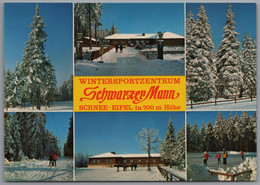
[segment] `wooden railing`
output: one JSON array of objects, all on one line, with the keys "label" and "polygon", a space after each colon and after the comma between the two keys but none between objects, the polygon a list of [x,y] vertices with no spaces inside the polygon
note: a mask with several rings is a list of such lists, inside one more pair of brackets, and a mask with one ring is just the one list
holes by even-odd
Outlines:
[{"label": "wooden railing", "polygon": [[173,181],[173,176],[176,180],[177,179],[180,181],[184,181],[186,180],[182,178],[177,175],[176,175],[169,171],[159,166],[157,166],[158,169],[162,176],[164,176],[166,179],[166,181]]},{"label": "wooden railing", "polygon": [[249,98],[252,102],[255,97],[256,99],[255,95],[253,98],[253,96],[247,97],[239,98],[236,96],[230,96],[232,99],[221,100],[217,101],[218,98],[225,98],[223,97],[217,97],[217,95],[214,99],[214,101],[202,102],[194,103],[193,100],[190,100],[190,104],[188,104],[186,105],[191,107],[192,110],[194,108],[192,107],[196,105],[209,104],[214,103],[216,107],[217,103],[223,102],[227,102],[234,101],[236,103],[238,101],[245,100],[249,100]]},{"label": "wooden railing", "polygon": [[208,171],[212,174],[215,174],[224,176],[231,177],[231,181],[234,181],[234,178],[237,176],[247,173],[252,173],[252,170],[250,170],[238,173],[234,174],[224,173],[223,172],[211,171],[210,170]]}]

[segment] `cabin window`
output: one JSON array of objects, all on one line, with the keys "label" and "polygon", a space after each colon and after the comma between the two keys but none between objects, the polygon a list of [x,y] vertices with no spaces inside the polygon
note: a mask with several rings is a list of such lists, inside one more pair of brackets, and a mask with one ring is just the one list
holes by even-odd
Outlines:
[{"label": "cabin window", "polygon": [[141,160],[138,160],[138,163],[141,163]]},{"label": "cabin window", "polygon": [[146,40],[146,43],[149,44],[151,42],[148,40]]},{"label": "cabin window", "polygon": [[108,162],[108,159],[106,159],[106,162]]},{"label": "cabin window", "polygon": [[104,162],[104,160],[101,160],[101,162]]},{"label": "cabin window", "polygon": [[110,162],[112,162],[112,159],[110,159]]},{"label": "cabin window", "polygon": [[148,159],[146,159],[145,162],[148,163]]},{"label": "cabin window", "polygon": [[93,160],[93,163],[97,162],[95,161],[97,160]]},{"label": "cabin window", "polygon": [[133,160],[130,160],[130,163],[133,163]]},{"label": "cabin window", "polygon": [[141,43],[144,44],[144,40],[142,40]]},{"label": "cabin window", "polygon": [[153,159],[152,162],[155,163],[156,163],[156,159]]},{"label": "cabin window", "polygon": [[101,160],[97,160],[97,163],[101,162],[99,161]]},{"label": "cabin window", "polygon": [[128,162],[126,161],[128,160],[124,160],[124,163]]}]

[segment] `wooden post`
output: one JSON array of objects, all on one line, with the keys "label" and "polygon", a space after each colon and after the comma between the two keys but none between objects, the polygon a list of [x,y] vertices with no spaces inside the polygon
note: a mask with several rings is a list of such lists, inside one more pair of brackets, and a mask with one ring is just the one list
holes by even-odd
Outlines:
[{"label": "wooden post", "polygon": [[191,110],[193,108],[192,103],[192,98],[191,101]]},{"label": "wooden post", "polygon": [[234,181],[234,175],[231,176],[231,181]]},{"label": "wooden post", "polygon": [[45,110],[47,110],[47,100],[45,100]]},{"label": "wooden post", "polygon": [[236,102],[236,94],[235,96],[235,104]]},{"label": "wooden post", "polygon": [[91,3],[88,3],[88,9],[89,13],[88,11],[89,21],[88,19],[89,23],[89,49],[92,49],[92,41],[91,28],[92,28],[91,23]]},{"label": "wooden post", "polygon": [[171,182],[172,180],[172,175],[171,173],[170,180]]},{"label": "wooden post", "polygon": [[215,106],[217,105],[217,101],[216,100],[217,100],[217,96],[215,96]]},{"label": "wooden post", "polygon": [[167,172],[165,172],[166,176],[166,181],[170,180],[168,179],[168,175]]},{"label": "wooden post", "polygon": [[251,92],[251,96],[250,95],[251,99],[251,102],[253,100],[252,96],[253,97]]}]

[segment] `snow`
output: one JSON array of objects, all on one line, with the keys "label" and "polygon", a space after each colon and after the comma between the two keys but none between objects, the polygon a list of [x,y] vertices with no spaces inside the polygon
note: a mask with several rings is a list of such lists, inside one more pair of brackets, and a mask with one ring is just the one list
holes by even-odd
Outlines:
[{"label": "snow", "polygon": [[53,102],[51,103],[51,107],[46,110],[45,109],[45,105],[41,105],[41,110],[36,109],[35,105],[34,108],[34,110],[32,110],[32,106],[30,105],[31,106],[27,105],[24,109],[24,107],[22,108],[20,107],[8,108],[8,111],[6,111],[6,108],[5,110],[6,112],[27,112],[28,110],[31,111],[42,111],[46,112],[51,111],[67,111],[65,112],[69,111],[73,111],[73,101],[64,101],[62,102]]},{"label": "snow", "polygon": [[[192,110],[190,106],[191,105],[187,106],[187,110],[192,111],[198,111],[198,110],[202,111],[215,110],[213,111],[219,110],[223,111],[228,110],[256,110],[256,99],[252,99],[254,100],[252,101],[249,99],[245,100],[240,100],[235,103],[234,101],[226,102],[219,102],[215,107],[215,104],[213,103],[198,105],[193,105],[193,109]],[[211,99],[207,101],[210,102],[216,101],[214,100],[216,99]],[[222,100],[226,100],[224,99],[218,99],[218,101]],[[189,103],[187,100],[187,104],[190,104],[190,100]]]},{"label": "snow", "polygon": [[130,167],[129,169],[128,167],[127,171],[123,171],[121,167],[119,172],[117,172],[117,168],[105,167],[104,168],[100,167],[90,167],[88,168],[81,168],[75,169],[75,180],[78,181],[165,181],[164,177],[161,175],[157,168],[158,167],[151,167],[151,171],[147,171],[147,167],[137,167],[136,171],[131,171]]},{"label": "snow", "polygon": [[168,170],[169,171],[170,171],[174,174],[184,179],[186,179],[186,171],[184,170],[182,171],[178,169],[174,166],[171,168],[168,166],[167,167],[163,167],[163,168]]},{"label": "snow", "polygon": [[[144,36],[142,33],[138,33],[140,34],[115,34],[105,37],[105,39],[157,39],[158,37],[158,33],[148,34],[146,32]],[[165,32],[163,35],[163,39],[170,39],[181,38],[183,39],[184,37],[180,35],[173,33],[169,32]]]},{"label": "snow", "polygon": [[148,60],[140,54],[139,50],[132,48],[124,48],[122,53],[118,52],[118,53],[115,52],[115,48],[106,53],[102,57],[102,61],[105,63],[97,63],[101,60],[101,56],[93,61],[95,62],[81,60],[77,60],[75,67],[75,75],[78,76],[125,76],[130,75],[128,76],[151,75],[184,75],[184,71],[185,69],[184,64],[184,60],[161,60],[157,59],[153,60]]},{"label": "snow", "polygon": [[[92,49],[89,49],[89,47],[82,47],[82,51],[84,52],[91,51],[91,52],[100,50],[101,47],[92,47]],[[74,53],[76,53],[76,47],[74,47]]]},{"label": "snow", "polygon": [[57,166],[51,167],[53,166],[47,166],[49,165],[49,161],[47,159],[43,160],[26,160],[19,162],[10,162],[6,159],[4,164],[5,168],[4,175],[6,181],[72,181],[73,179],[73,161],[71,158],[59,157],[57,161]]}]

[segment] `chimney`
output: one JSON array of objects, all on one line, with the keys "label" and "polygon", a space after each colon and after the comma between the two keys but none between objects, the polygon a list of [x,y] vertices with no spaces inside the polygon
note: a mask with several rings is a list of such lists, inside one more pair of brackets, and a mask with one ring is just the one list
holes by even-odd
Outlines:
[{"label": "chimney", "polygon": [[111,152],[113,154],[117,154],[115,152]]},{"label": "chimney", "polygon": [[145,33],[143,33],[142,36],[145,36]]}]

